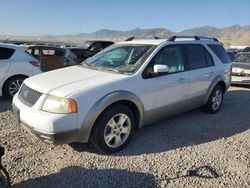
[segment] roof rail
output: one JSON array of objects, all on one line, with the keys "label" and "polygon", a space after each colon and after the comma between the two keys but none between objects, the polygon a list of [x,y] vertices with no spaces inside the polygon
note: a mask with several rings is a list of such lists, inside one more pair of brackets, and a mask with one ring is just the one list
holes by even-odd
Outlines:
[{"label": "roof rail", "polygon": [[178,38],[189,38],[187,39],[192,38],[195,40],[202,40],[203,39],[208,40],[212,40],[218,42],[219,42],[219,40],[215,38],[204,37],[194,36],[178,36],[174,35],[172,36],[166,40],[169,41],[174,41]]},{"label": "roof rail", "polygon": [[204,37],[200,37],[200,39],[210,40],[214,40],[214,41],[218,42],[220,41],[216,38]]}]

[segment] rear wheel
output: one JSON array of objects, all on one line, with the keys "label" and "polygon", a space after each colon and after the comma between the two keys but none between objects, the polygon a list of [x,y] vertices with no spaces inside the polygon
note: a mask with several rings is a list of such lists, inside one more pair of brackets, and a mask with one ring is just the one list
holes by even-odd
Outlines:
[{"label": "rear wheel", "polygon": [[20,89],[21,85],[23,82],[27,77],[21,76],[15,76],[17,77],[13,77],[9,79],[8,79],[4,85],[4,86],[3,90],[4,94],[5,97],[10,98],[14,96],[18,91]]},{"label": "rear wheel", "polygon": [[130,109],[123,105],[118,105],[110,108],[103,112],[98,119],[93,128],[93,130],[91,136],[91,141],[94,146],[101,152],[104,153],[112,153],[117,152],[125,147],[128,143],[135,131],[135,119],[134,115],[131,111]]},{"label": "rear wheel", "polygon": [[208,101],[206,105],[204,106],[206,111],[213,114],[213,113],[217,113],[220,109],[222,105],[224,92],[222,87],[220,85],[216,85],[210,95]]}]

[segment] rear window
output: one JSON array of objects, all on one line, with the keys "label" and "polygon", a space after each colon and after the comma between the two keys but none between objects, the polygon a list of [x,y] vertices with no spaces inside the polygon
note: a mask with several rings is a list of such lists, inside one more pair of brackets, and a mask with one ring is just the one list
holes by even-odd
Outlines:
[{"label": "rear window", "polygon": [[231,62],[231,60],[229,56],[225,50],[221,45],[212,44],[208,44],[208,46],[216,55],[221,61],[222,63],[226,64]]},{"label": "rear window", "polygon": [[13,49],[8,48],[0,47],[0,60],[3,60],[8,59],[14,54],[15,50]]},{"label": "rear window", "polygon": [[47,50],[42,50],[42,54],[45,56],[54,56],[55,54],[55,50],[49,50],[45,49]]}]

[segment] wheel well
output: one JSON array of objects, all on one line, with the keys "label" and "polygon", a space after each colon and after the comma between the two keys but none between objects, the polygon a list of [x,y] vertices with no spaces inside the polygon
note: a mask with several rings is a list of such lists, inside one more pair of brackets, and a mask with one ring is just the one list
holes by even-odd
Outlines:
[{"label": "wheel well", "polygon": [[223,92],[227,91],[226,90],[226,85],[224,81],[221,81],[216,84],[219,85],[223,88]]},{"label": "wheel well", "polygon": [[140,121],[140,113],[138,108],[133,102],[126,100],[120,100],[122,101],[118,101],[114,103],[113,103],[106,108],[105,110],[109,109],[110,108],[111,108],[116,105],[121,104],[129,108],[132,112],[134,114],[136,126],[136,129],[138,129]]},{"label": "wheel well", "polygon": [[28,77],[29,76],[20,74],[18,75],[14,75],[10,77],[6,80],[5,81],[2,88],[2,92],[4,95],[4,89],[6,85],[6,84],[9,80],[17,77],[21,77],[28,78]]}]

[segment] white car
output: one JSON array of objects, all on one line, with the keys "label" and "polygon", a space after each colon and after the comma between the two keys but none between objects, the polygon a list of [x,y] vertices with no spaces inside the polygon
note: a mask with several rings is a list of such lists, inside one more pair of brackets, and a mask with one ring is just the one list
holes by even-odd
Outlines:
[{"label": "white car", "polygon": [[31,76],[41,73],[40,64],[35,58],[26,52],[27,47],[17,46],[16,45],[0,43],[0,96],[12,97],[19,89],[24,79]]},{"label": "white car", "polygon": [[111,153],[116,152],[126,146],[137,129],[156,121],[188,110],[202,106],[211,113],[218,112],[222,103],[224,94],[230,85],[231,73],[231,65],[230,60],[220,42],[215,39],[204,39],[196,36],[190,40],[177,41],[175,36],[167,40],[142,40],[117,43],[102,51],[81,65],[48,72],[26,79],[19,92],[13,97],[13,114],[20,121],[22,126],[30,133],[48,143],[60,144],[77,142],[84,143],[91,141],[96,148],[105,153]]}]

